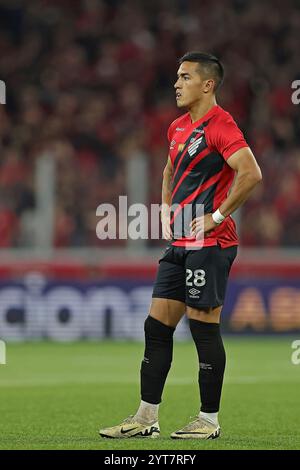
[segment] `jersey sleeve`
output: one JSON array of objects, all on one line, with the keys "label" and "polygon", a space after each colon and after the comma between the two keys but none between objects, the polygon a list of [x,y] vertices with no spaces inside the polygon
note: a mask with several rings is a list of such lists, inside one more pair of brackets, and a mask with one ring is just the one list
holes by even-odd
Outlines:
[{"label": "jersey sleeve", "polygon": [[169,143],[171,142],[173,133],[174,131],[174,125],[175,121],[173,121],[170,125],[167,132],[167,136]]},{"label": "jersey sleeve", "polygon": [[232,117],[230,115],[224,119],[220,120],[216,124],[215,131],[213,134],[213,144],[216,149],[223,157],[226,160],[234,153],[240,149],[248,146],[243,134]]}]

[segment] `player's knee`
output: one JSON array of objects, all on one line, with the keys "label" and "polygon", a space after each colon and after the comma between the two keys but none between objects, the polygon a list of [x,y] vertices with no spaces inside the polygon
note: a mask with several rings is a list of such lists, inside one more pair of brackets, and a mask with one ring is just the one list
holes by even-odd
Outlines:
[{"label": "player's knee", "polygon": [[201,309],[190,307],[187,308],[187,315],[189,319],[197,320],[200,321],[208,323],[218,323],[220,322],[220,318],[222,307],[223,306],[221,306],[216,308],[210,307],[202,307]]},{"label": "player's knee", "polygon": [[170,327],[175,329],[180,320],[185,312],[185,305],[181,302],[170,299],[165,299],[153,298],[152,301],[149,312],[149,315],[153,318],[157,320],[166,326]]},{"label": "player's knee", "polygon": [[146,338],[159,338],[163,340],[170,341],[172,341],[175,328],[170,326],[166,325],[160,321],[153,317],[149,315],[146,319],[144,323],[144,329]]},{"label": "player's knee", "polygon": [[175,329],[167,326],[150,316],[148,316],[144,323],[145,339],[145,356],[150,364],[142,363],[142,370],[146,373],[149,365],[153,368],[153,366],[158,374],[166,374],[170,368],[172,360],[173,348],[173,336]]},{"label": "player's knee", "polygon": [[149,313],[149,316],[154,319],[158,321],[165,326],[175,329],[177,325],[177,321],[175,321],[168,315],[164,312],[160,312],[151,309]]}]

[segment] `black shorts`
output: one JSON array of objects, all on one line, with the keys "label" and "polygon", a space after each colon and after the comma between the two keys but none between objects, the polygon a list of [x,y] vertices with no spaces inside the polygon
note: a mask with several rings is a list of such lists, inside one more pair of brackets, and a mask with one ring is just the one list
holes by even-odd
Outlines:
[{"label": "black shorts", "polygon": [[237,246],[234,246],[222,249],[219,245],[202,248],[198,250],[188,250],[183,247],[176,247],[169,244],[164,254],[159,261],[159,267],[153,291],[152,297],[159,298],[173,299],[183,302],[188,306],[196,308],[202,308],[215,307],[223,305],[229,273],[233,262],[237,254]]}]

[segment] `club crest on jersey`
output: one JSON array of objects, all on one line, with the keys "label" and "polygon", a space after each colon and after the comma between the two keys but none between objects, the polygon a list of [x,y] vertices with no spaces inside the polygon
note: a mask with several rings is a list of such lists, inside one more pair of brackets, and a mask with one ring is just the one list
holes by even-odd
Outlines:
[{"label": "club crest on jersey", "polygon": [[197,153],[199,146],[201,143],[203,139],[203,135],[195,140],[195,138],[192,138],[191,141],[192,142],[189,146],[188,148],[188,152],[191,157],[195,155]]}]

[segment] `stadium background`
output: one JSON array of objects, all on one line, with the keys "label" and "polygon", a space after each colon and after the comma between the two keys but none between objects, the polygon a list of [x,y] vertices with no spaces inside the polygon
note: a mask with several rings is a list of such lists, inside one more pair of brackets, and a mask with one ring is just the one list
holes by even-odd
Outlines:
[{"label": "stadium background", "polygon": [[[104,403],[109,393],[116,409],[119,400],[110,387],[111,375],[107,372],[123,368],[130,383],[133,367],[119,361],[123,354],[137,366],[142,352],[142,343],[121,345],[104,341],[109,339],[140,340],[142,336],[158,259],[164,248],[163,240],[98,240],[96,207],[105,202],[118,206],[119,195],[128,195],[129,203],[160,203],[162,173],[168,150],[166,135],[169,124],[177,115],[173,89],[177,68],[177,60],[185,51],[198,49],[216,54],[225,64],[226,78],[218,99],[219,104],[232,113],[245,135],[262,169],[263,181],[236,216],[241,244],[230,282],[223,317],[223,332],[235,333],[235,340],[228,336],[227,345],[246,365],[241,371],[259,376],[258,386],[270,388],[270,396],[275,404],[274,379],[283,389],[282,376],[299,385],[299,369],[291,364],[291,341],[300,337],[300,265],[299,258],[300,220],[300,106],[292,103],[292,81],[299,79],[300,9],[298,1],[218,0],[154,0],[150,1],[114,0],[50,0],[2,1],[0,5],[0,79],[6,83],[6,105],[0,105],[0,337],[6,341],[8,365],[0,369],[3,391],[10,389],[11,405],[17,415],[17,386],[27,396],[30,385],[63,383],[63,376],[73,384],[78,376],[90,384],[102,367],[98,385],[102,387]],[[176,334],[179,340],[189,340],[190,334],[183,320]],[[26,445],[25,433],[23,444],[9,439],[0,446]],[[54,431],[50,445],[63,446]],[[187,349],[187,359],[191,345],[183,341],[178,347]],[[62,415],[53,407],[53,415],[59,423]],[[86,370],[75,368],[75,361],[82,365],[85,359]],[[97,409],[95,392],[90,391],[91,401]],[[26,362],[28,376],[24,376],[21,358]],[[49,446],[33,439],[31,446]],[[274,338],[265,343],[265,333],[272,333]],[[82,393],[82,418],[87,403]],[[57,341],[52,343],[30,341],[40,339]],[[100,340],[95,342],[72,343],[87,339]],[[61,369],[54,372],[53,360]],[[294,416],[291,408],[283,413]],[[8,414],[13,423],[14,414]]]}]

